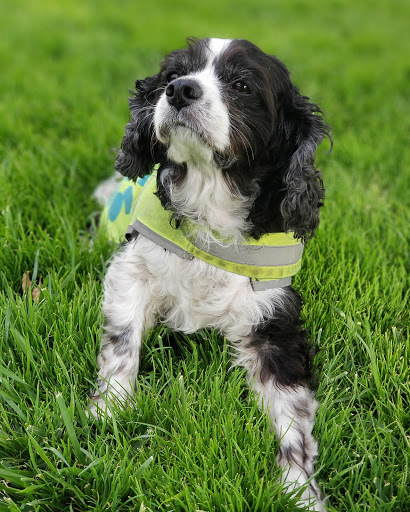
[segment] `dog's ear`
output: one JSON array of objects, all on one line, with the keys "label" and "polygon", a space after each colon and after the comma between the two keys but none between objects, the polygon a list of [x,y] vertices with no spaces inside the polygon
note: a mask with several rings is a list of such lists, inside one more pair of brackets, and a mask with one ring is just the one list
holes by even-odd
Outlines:
[{"label": "dog's ear", "polygon": [[125,134],[122,140],[121,147],[117,152],[115,167],[121,174],[131,179],[135,179],[150,173],[159,156],[159,145],[156,141],[153,120],[155,104],[158,97],[159,74],[142,80],[137,80],[135,84],[136,91],[130,91],[132,95],[129,100],[129,104],[131,115],[131,121],[126,125]]},{"label": "dog's ear", "polygon": [[286,231],[293,231],[296,237],[305,241],[312,237],[319,223],[319,208],[323,205],[324,191],[321,173],[315,168],[314,163],[317,148],[325,136],[330,137],[330,127],[324,122],[319,107],[315,104],[311,103],[307,97],[301,95],[297,87],[292,84],[291,89],[290,101],[286,102],[280,114],[280,122],[283,135],[287,146],[291,148],[291,152],[283,179],[286,189],[284,198],[281,204],[281,213],[283,217]]}]

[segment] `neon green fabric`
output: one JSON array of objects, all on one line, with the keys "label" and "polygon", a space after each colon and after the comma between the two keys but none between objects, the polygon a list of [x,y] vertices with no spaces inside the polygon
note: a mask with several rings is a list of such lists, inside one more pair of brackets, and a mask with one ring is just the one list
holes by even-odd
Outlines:
[{"label": "neon green fabric", "polygon": [[106,232],[109,239],[117,243],[125,240],[125,236],[127,229],[131,222],[131,218],[133,207],[138,196],[142,189],[145,182],[139,178],[137,182],[132,181],[125,177],[119,184],[119,186],[109,199],[101,215],[100,221],[100,225]]},{"label": "neon green fabric", "polygon": [[[303,249],[301,242],[293,237],[292,233],[279,233],[267,234],[256,240],[252,238],[248,239],[236,249],[234,247],[216,248],[214,251],[198,247],[187,237],[183,228],[174,229],[170,224],[171,213],[163,208],[159,199],[154,194],[156,190],[156,171],[151,176],[140,179],[135,183],[128,180],[124,180],[114,196],[108,203],[102,215],[102,224],[106,227],[108,235],[112,240],[119,241],[123,239],[128,227],[130,233],[134,229],[149,238],[185,258],[195,257],[219,268],[260,281],[273,281],[291,277],[298,272],[301,266],[301,257]],[[285,255],[280,265],[275,260],[275,254]],[[261,254],[269,254],[269,261],[261,261]],[[222,258],[215,255],[221,252],[227,256]],[[133,209],[130,208],[130,195],[132,195]],[[292,261],[290,264],[282,263],[287,260]],[[255,265],[254,259],[261,262]]]}]

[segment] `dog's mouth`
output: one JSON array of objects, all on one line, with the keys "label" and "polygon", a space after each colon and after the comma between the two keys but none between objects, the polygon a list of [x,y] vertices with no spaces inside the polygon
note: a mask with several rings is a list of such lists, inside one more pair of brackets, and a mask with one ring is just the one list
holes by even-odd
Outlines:
[{"label": "dog's mouth", "polygon": [[199,124],[189,120],[176,120],[176,121],[169,125],[169,131],[177,130],[181,128],[184,129],[188,130],[193,133],[192,134],[197,136],[204,142],[206,142],[206,137],[199,125]]},{"label": "dog's mouth", "polygon": [[228,154],[220,151],[216,149],[211,139],[205,131],[201,129],[198,125],[188,122],[184,121],[175,121],[170,128],[170,132],[175,131],[174,133],[177,133],[178,129],[186,130],[195,137],[197,137],[203,144],[207,146],[212,150],[213,154],[213,158],[216,165],[222,169],[226,169],[230,168],[233,164],[235,160],[232,154]]},{"label": "dog's mouth", "polygon": [[200,138],[202,142],[209,145],[209,138],[206,132],[202,127],[200,123],[195,120],[192,116],[181,116],[180,114],[176,117],[173,116],[168,119],[165,119],[161,125],[160,130],[160,136],[167,140],[173,135],[179,131],[184,129],[191,133],[191,134]]},{"label": "dog's mouth", "polygon": [[169,108],[162,110],[162,115],[158,118],[157,135],[160,141],[168,147],[175,146],[176,143],[180,149],[183,146],[190,148],[196,147],[199,141],[199,146],[203,146],[211,150],[214,162],[220,169],[227,169],[232,166],[235,160],[231,152],[227,152],[218,147],[211,131],[207,126],[206,120],[197,115],[196,112],[189,109],[184,109],[179,112]]}]

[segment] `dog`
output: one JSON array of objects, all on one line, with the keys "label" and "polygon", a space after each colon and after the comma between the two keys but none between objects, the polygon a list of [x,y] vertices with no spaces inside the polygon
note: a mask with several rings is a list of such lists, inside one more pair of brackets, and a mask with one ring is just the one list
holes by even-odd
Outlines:
[{"label": "dog", "polygon": [[299,493],[299,502],[317,511],[325,510],[324,498],[314,477],[318,448],[312,434],[317,404],[311,386],[315,379],[312,369],[313,350],[300,317],[301,297],[291,286],[291,277],[297,270],[304,244],[312,237],[319,223],[319,209],[325,199],[321,174],[314,166],[316,149],[325,137],[332,137],[319,107],[302,94],[291,81],[289,71],[278,58],[266,54],[247,40],[189,39],[187,47],[171,52],[162,63],[156,75],[137,81],[129,103],[131,115],[114,166],[124,177],[137,182],[154,168],[149,187],[136,202],[144,204],[127,234],[128,240],[113,258],[105,278],[103,308],[106,323],[98,358],[99,374],[96,390],[91,393],[90,411],[96,416],[111,402],[125,402],[133,393],[144,335],[160,320],[176,331],[191,333],[203,328],[216,329],[230,341],[234,352],[234,364],[247,369],[247,378],[262,410],[267,410],[280,445],[277,461],[281,469],[284,488]]}]

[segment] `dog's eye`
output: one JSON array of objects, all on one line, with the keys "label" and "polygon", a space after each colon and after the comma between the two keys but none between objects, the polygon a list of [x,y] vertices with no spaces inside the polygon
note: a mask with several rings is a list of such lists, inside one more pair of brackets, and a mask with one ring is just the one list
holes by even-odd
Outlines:
[{"label": "dog's eye", "polygon": [[169,74],[168,72],[166,79],[167,77],[167,82],[169,83],[177,79],[180,75],[176,72],[170,72]]},{"label": "dog's eye", "polygon": [[251,93],[251,91],[249,87],[245,82],[241,81],[237,81],[232,84],[232,88],[240,93],[249,94]]}]

